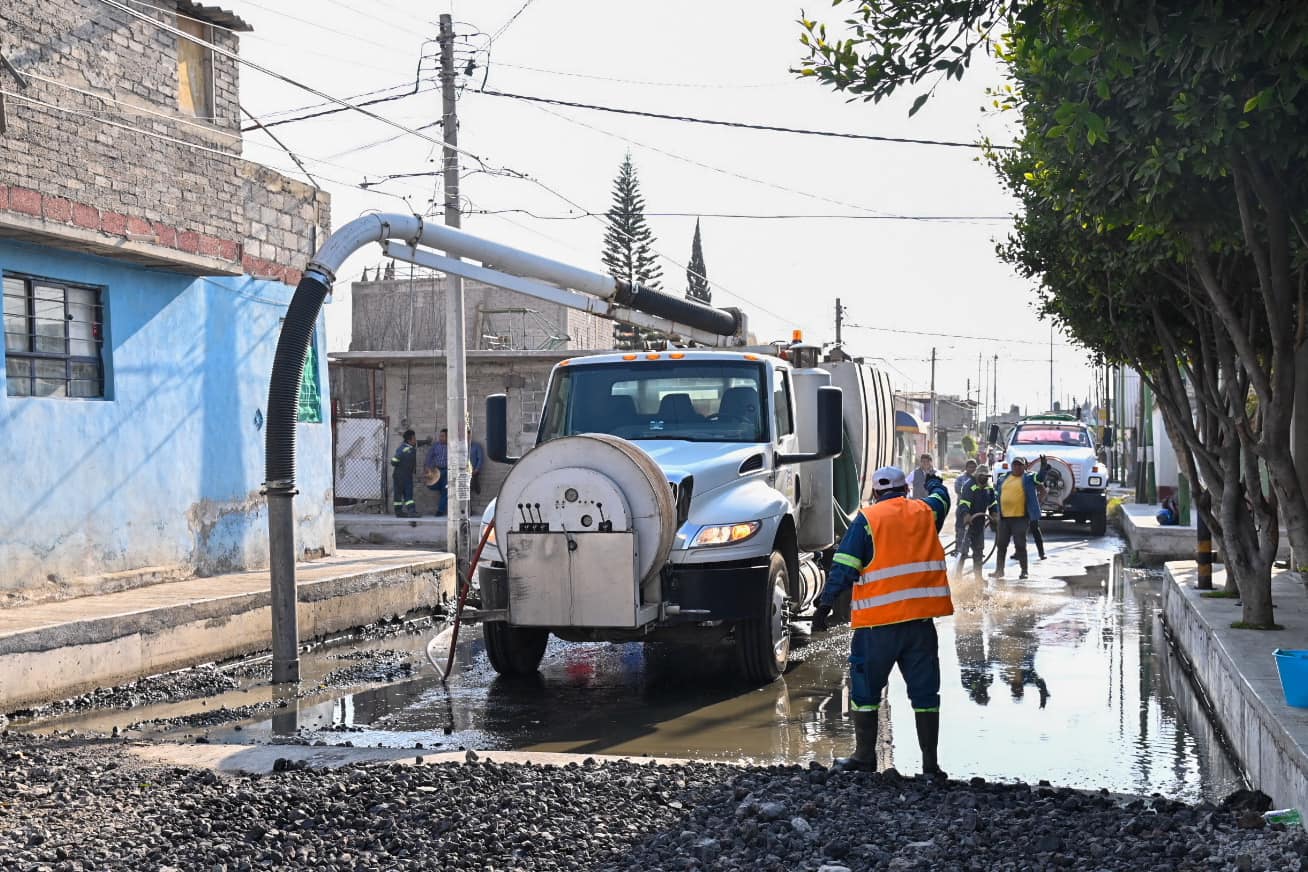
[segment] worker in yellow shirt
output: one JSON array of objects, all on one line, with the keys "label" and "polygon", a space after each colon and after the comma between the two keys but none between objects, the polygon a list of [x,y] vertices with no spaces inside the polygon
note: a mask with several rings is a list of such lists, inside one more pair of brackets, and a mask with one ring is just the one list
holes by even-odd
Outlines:
[{"label": "worker in yellow shirt", "polygon": [[1038,521],[1041,513],[1041,507],[1036,486],[1042,484],[1048,469],[1047,458],[1041,454],[1039,470],[1034,473],[1026,473],[1027,463],[1024,457],[1013,458],[1010,465],[1010,472],[1001,475],[996,482],[998,500],[999,518],[996,524],[996,568],[990,577],[1000,579],[1004,578],[1004,565],[1008,547],[1011,539],[1021,570],[1020,579],[1028,578],[1028,558],[1026,548],[1026,535],[1032,521]]}]

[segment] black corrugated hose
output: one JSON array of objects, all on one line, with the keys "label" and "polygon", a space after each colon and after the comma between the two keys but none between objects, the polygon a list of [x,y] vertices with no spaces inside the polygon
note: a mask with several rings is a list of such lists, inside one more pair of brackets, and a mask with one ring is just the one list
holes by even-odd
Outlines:
[{"label": "black corrugated hose", "polygon": [[265,465],[266,487],[280,489],[293,488],[295,474],[296,434],[299,394],[307,355],[314,328],[329,287],[313,275],[305,275],[297,286],[287,310],[275,353],[268,395],[265,440]]}]

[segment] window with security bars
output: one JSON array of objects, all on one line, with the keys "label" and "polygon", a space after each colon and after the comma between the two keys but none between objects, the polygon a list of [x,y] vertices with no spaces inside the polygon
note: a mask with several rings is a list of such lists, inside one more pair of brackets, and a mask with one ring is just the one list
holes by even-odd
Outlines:
[{"label": "window with security bars", "polygon": [[7,395],[23,397],[101,398],[105,397],[103,354],[103,305],[101,289],[41,278],[6,273],[3,278],[3,307]]}]

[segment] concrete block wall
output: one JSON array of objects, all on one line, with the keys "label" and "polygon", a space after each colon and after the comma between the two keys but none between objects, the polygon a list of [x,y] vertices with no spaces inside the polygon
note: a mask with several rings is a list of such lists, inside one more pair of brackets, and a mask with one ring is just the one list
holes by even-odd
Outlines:
[{"label": "concrete block wall", "polygon": [[[522,350],[536,350],[553,346],[565,350],[605,350],[613,348],[613,321],[508,290],[476,282],[465,282],[465,340],[470,350],[495,348],[482,334],[488,332],[510,335],[512,347]],[[409,280],[404,263],[396,265],[396,279],[355,283],[352,287],[352,322],[350,351],[442,350],[446,347],[445,327],[446,277],[420,277]],[[529,314],[489,314],[495,311],[529,309]]]},{"label": "concrete block wall", "polygon": [[[520,455],[534,446],[550,371],[557,362],[568,357],[566,353],[503,356],[492,359],[476,356],[470,357],[467,370],[469,411],[475,440],[485,445],[485,398],[491,394],[506,393],[509,399],[508,433],[510,454]],[[448,423],[445,406],[445,371],[443,359],[407,365],[401,363],[387,366],[385,376],[391,429],[387,454],[394,452],[405,428],[412,427],[421,443],[434,439],[437,431]],[[510,467],[487,460],[481,476],[481,493],[472,495],[473,514],[479,515],[498,490]],[[414,488],[418,511],[423,514],[433,514],[437,505],[436,496],[420,483]],[[428,446],[420,447],[419,468]],[[406,392],[408,399],[406,419]]]},{"label": "concrete block wall", "polygon": [[[1,142],[4,172],[0,179],[0,226],[112,242],[127,239],[145,245],[165,261],[172,253],[199,254],[231,265],[231,272],[273,277],[292,285],[330,221],[328,194],[241,159],[238,62],[214,53],[214,117],[203,120],[182,112],[178,100],[178,37],[96,0],[72,0],[64,3],[0,4],[0,25],[7,57],[20,71],[31,74],[29,89],[7,102],[8,132]],[[238,35],[215,26],[210,30],[215,44],[236,52]],[[178,20],[167,7],[151,12],[147,6],[143,12],[170,26]]]}]

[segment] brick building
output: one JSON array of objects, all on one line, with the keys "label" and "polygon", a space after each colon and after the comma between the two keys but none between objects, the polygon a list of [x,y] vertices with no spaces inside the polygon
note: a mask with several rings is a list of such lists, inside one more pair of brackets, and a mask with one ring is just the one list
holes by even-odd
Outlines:
[{"label": "brick building", "polygon": [[[405,429],[413,427],[424,451],[438,430],[447,425],[445,367],[445,276],[408,279],[405,266],[397,265],[398,278],[356,282],[351,289],[352,334],[349,352],[331,354],[337,376],[333,377],[334,400],[342,408],[359,405],[356,397],[345,396],[353,382],[346,371],[351,367],[381,369],[374,394],[384,398],[377,411],[387,417],[387,452],[393,451]],[[509,422],[510,450],[520,453],[533,445],[549,372],[558,361],[589,351],[612,349],[614,322],[533,297],[476,282],[465,281],[465,332],[467,347],[467,398],[475,439],[484,437],[485,397],[502,392],[510,397]],[[495,494],[508,468],[488,462],[481,478],[481,493],[473,495],[472,510],[478,514]],[[435,498],[421,485],[416,494],[419,513],[430,515],[435,511]]]},{"label": "brick building", "polygon": [[[135,6],[145,19],[96,0],[0,5],[0,49],[27,84],[0,70],[5,92],[0,169],[0,270],[3,274],[5,371],[0,377],[0,468],[9,496],[0,505],[0,599],[42,599],[260,565],[267,561],[262,476],[262,431],[271,361],[282,315],[306,259],[330,228],[329,197],[314,187],[243,159],[238,61],[175,33],[175,29],[234,53],[246,24],[232,12],[181,0]],[[307,554],[332,552],[330,438],[317,391],[327,375],[320,323],[301,400],[297,546]]]}]

